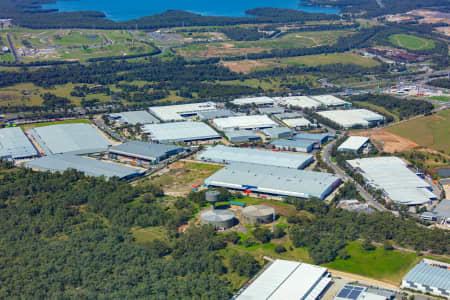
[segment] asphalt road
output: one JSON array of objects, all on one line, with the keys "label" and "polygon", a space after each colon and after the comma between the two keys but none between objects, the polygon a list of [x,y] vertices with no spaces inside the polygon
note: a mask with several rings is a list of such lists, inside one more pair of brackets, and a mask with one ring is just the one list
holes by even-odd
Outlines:
[{"label": "asphalt road", "polygon": [[349,176],[335,164],[331,161],[331,151],[333,146],[337,140],[335,140],[330,143],[321,151],[321,155],[324,162],[332,168],[335,172],[337,176],[338,176],[345,182],[349,181],[355,184],[357,190],[360,194],[365,200],[368,204],[380,211],[389,211],[377,202],[375,200],[362,186]]}]

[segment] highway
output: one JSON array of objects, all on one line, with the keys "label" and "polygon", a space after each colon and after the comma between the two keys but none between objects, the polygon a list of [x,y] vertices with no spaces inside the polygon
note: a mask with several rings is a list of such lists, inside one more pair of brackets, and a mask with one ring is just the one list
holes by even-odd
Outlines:
[{"label": "highway", "polygon": [[375,200],[362,186],[349,176],[335,164],[331,161],[331,151],[334,145],[337,141],[337,139],[328,144],[321,152],[322,160],[334,170],[337,176],[338,176],[345,182],[349,181],[355,184],[357,190],[364,199],[369,204],[373,207],[380,211],[389,211],[377,202]]}]

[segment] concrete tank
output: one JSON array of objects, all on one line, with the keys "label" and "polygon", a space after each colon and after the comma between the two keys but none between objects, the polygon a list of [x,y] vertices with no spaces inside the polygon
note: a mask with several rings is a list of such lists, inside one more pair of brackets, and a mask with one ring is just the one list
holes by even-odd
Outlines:
[{"label": "concrete tank", "polygon": [[271,207],[266,205],[254,205],[246,207],[242,210],[242,212],[243,222],[252,225],[258,225],[267,223],[271,223],[274,220],[275,216],[275,212],[274,208]]},{"label": "concrete tank", "polygon": [[205,194],[205,198],[211,205],[213,210],[215,207],[215,203],[220,201],[220,194],[218,191],[212,190],[208,190]]},{"label": "concrete tank", "polygon": [[235,219],[234,218],[235,216],[233,212],[226,210],[221,210],[217,209],[215,210],[209,210],[202,213],[201,213],[200,217],[202,225],[203,224],[208,224],[212,225],[217,229],[226,229],[232,227],[234,224]]}]

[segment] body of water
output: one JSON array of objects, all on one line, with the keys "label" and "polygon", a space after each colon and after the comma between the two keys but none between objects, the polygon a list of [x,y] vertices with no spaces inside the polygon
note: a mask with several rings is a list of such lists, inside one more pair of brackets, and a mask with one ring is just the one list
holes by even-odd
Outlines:
[{"label": "body of water", "polygon": [[446,177],[450,177],[450,168],[441,168],[443,169],[439,169],[438,172],[439,175],[448,178]]},{"label": "body of water", "polygon": [[46,9],[52,9],[57,8],[61,12],[85,11],[87,10],[104,12],[109,19],[116,21],[125,21],[151,15],[160,13],[167,10],[182,10],[200,14],[202,15],[221,16],[239,17],[246,16],[244,12],[249,9],[259,7],[271,7],[297,9],[308,12],[317,13],[335,14],[339,13],[339,9],[334,8],[303,6],[299,6],[300,1],[294,0],[230,0],[223,2],[219,1],[201,0],[192,0],[188,1],[178,0],[166,1],[146,0],[131,0],[127,1],[111,0],[63,0],[55,3],[42,5]]}]

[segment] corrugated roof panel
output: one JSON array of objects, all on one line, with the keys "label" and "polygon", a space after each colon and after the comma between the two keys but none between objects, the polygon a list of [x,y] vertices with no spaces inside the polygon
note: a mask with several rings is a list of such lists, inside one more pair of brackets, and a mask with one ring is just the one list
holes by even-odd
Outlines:
[{"label": "corrugated roof panel", "polygon": [[0,129],[0,158],[9,158],[16,159],[30,157],[35,156],[38,154],[36,150],[30,141],[26,136],[20,127],[12,127],[10,128],[6,128]]},{"label": "corrugated roof panel", "polygon": [[143,131],[151,136],[152,140],[160,141],[158,142],[162,143],[167,143],[189,141],[208,139],[222,138],[216,131],[206,124],[202,122],[185,121],[185,122],[162,123],[160,124],[148,124],[143,127]]},{"label": "corrugated roof panel", "polygon": [[450,291],[450,270],[448,269],[432,266],[427,264],[423,262],[421,262],[412,268],[403,279],[404,281],[408,281],[425,285]]}]

